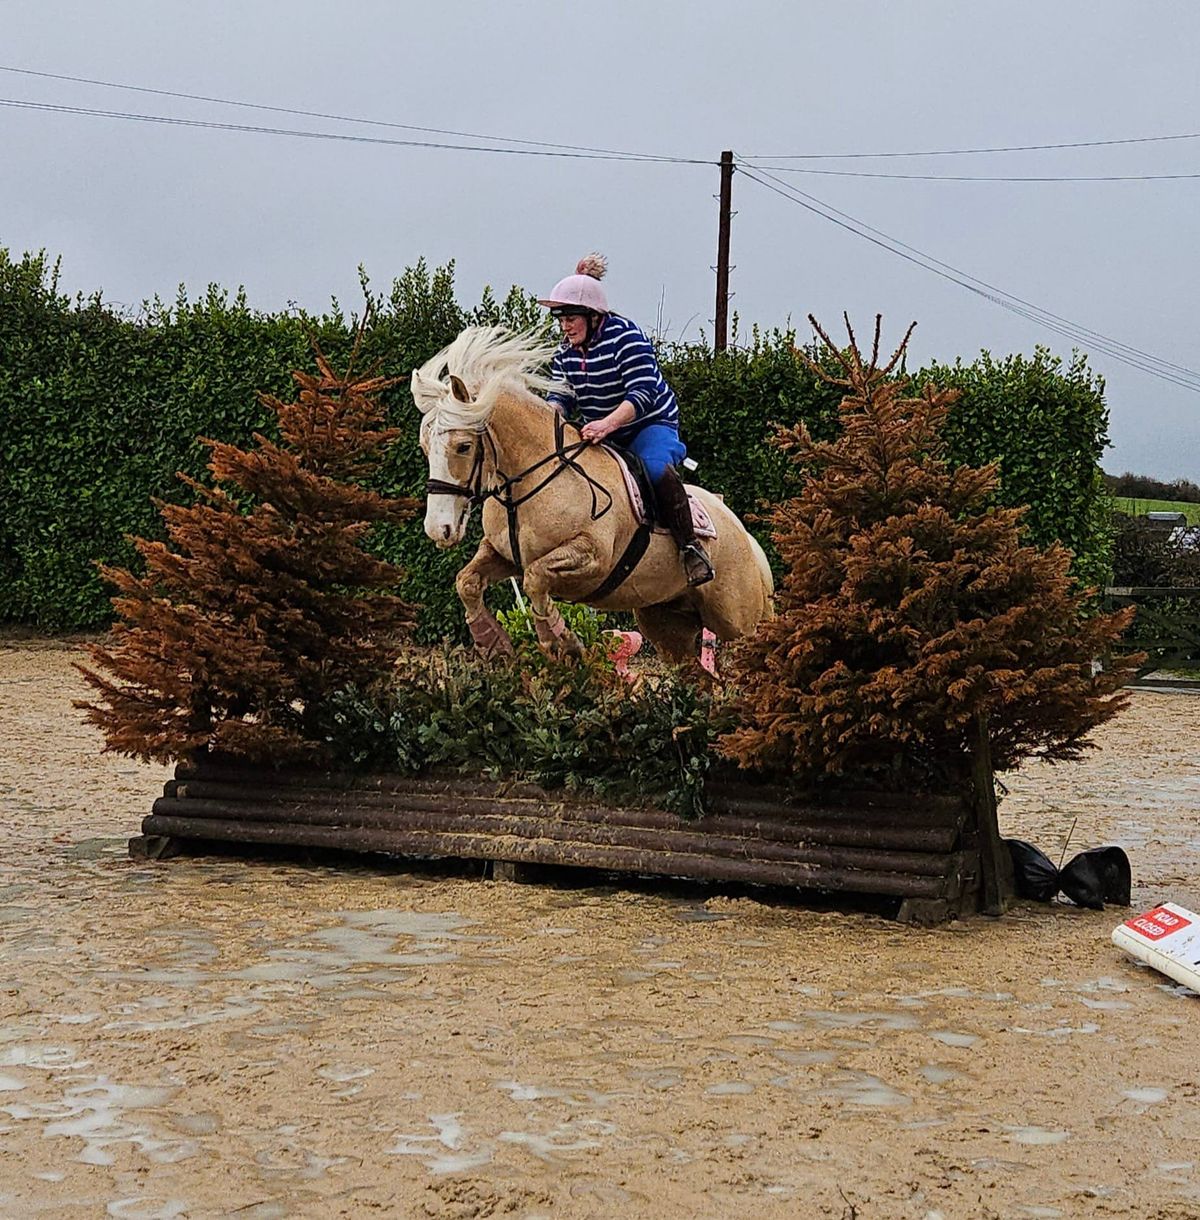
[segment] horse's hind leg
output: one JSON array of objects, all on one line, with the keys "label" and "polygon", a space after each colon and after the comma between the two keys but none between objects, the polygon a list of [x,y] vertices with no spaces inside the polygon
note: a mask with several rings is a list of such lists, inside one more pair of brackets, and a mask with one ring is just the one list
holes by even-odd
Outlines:
[{"label": "horse's hind leg", "polygon": [[673,663],[694,664],[698,666],[702,626],[699,614],[695,607],[681,601],[635,609],[635,618],[640,629],[664,658]]},{"label": "horse's hind leg", "polygon": [[468,627],[477,650],[485,657],[514,653],[511,639],[486,605],[483,595],[490,584],[518,574],[518,569],[485,539],[481,543],[474,556],[459,572],[455,582],[458,595],[464,606]]}]

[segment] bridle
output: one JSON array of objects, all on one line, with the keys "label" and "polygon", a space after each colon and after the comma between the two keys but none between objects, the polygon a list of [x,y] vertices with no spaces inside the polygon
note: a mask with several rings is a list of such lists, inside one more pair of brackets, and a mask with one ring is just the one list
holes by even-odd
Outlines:
[{"label": "bridle", "polygon": [[426,481],[426,494],[443,494],[467,498],[472,508],[481,502],[481,492],[484,464],[484,437],[492,446],[495,458],[495,446],[488,432],[477,433],[477,440],[472,467],[465,484],[458,484],[431,478]]},{"label": "bridle", "polygon": [[[470,472],[465,483],[459,484],[431,478],[426,482],[426,493],[449,495],[466,498],[470,507],[479,506],[493,498],[505,510],[513,564],[521,571],[517,510],[541,491],[567,469],[573,470],[585,480],[591,493],[590,520],[597,521],[609,512],[613,504],[613,497],[606,487],[586,472],[578,462],[579,455],[593,445],[589,440],[566,443],[563,418],[555,412],[555,448],[550,454],[510,477],[499,470],[497,446],[489,428],[480,431]],[[530,489],[518,495],[515,488],[536,472],[557,461],[555,465]],[[485,491],[482,483],[489,449],[495,484]]]}]

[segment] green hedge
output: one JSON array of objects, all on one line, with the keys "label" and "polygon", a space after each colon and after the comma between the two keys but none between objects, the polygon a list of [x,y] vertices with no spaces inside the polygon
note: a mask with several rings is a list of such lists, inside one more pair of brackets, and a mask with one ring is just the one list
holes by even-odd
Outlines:
[{"label": "green hedge", "polygon": [[[119,316],[97,296],[69,298],[57,290],[57,272],[40,253],[15,260],[0,249],[0,505],[0,620],[55,628],[91,627],[110,620],[109,593],[95,570],[95,560],[126,566],[135,560],[128,536],[161,537],[160,519],[151,498],[180,499],[189,494],[174,473],[203,477],[205,454],[197,435],[245,445],[255,431],[273,432],[273,417],[257,401],[258,390],[291,399],[291,369],[311,367],[310,331],[336,365],[348,359],[353,323],[334,302],[326,315],[264,314],[213,286],[199,301],[149,302],[135,318]],[[404,430],[378,482],[391,493],[421,494],[427,476],[406,374],[451,340],[467,324],[485,321],[527,326],[541,311],[519,291],[499,304],[489,294],[471,311],[455,301],[452,265],[432,271],[420,262],[395,281],[387,297],[376,297],[362,280],[374,316],[360,360],[404,379],[387,394],[391,421]],[[424,537],[419,520],[400,530],[382,532],[376,544],[411,573],[407,596],[426,604],[421,634],[428,638],[459,630],[453,579],[464,555],[438,553]]]},{"label": "green hedge", "polygon": [[998,460],[1001,474],[1000,502],[1009,506],[1028,505],[1025,521],[1032,538],[1042,546],[1058,539],[1076,554],[1072,571],[1083,584],[1103,586],[1110,568],[1111,540],[1108,497],[1099,463],[1109,442],[1103,378],[1091,372],[1084,356],[1076,351],[1064,370],[1062,359],[1039,345],[1031,358],[1014,354],[998,360],[985,350],[973,364],[929,365],[916,378],[960,389],[962,396],[947,421],[950,451],[954,461],[977,465]]},{"label": "green hedge", "polygon": [[754,515],[761,505],[774,503],[796,491],[796,470],[789,459],[768,442],[772,423],[791,425],[804,421],[818,438],[831,438],[836,429],[837,409],[844,392],[819,379],[796,355],[794,333],[776,330],[766,333],[754,330],[748,344],[736,345],[718,353],[703,344],[677,345],[663,354],[664,373],[680,400],[683,417],[682,432],[692,458],[698,462],[697,481],[721,493],[735,513],[744,518]]},{"label": "green hedge", "polygon": [[[291,397],[290,369],[312,365],[307,333],[313,332],[336,365],[346,361],[354,322],[334,300],[325,315],[267,314],[214,286],[200,300],[152,301],[131,317],[107,307],[99,295],[70,297],[58,291],[57,268],[41,253],[16,259],[0,248],[0,620],[54,629],[99,626],[110,619],[109,594],[95,571],[96,560],[128,566],[134,559],[128,536],[162,536],[153,497],[170,500],[188,495],[174,472],[204,475],[199,435],[245,445],[255,430],[270,431],[271,417],[256,401],[259,390]],[[965,392],[952,418],[952,451],[960,461],[1001,460],[1004,503],[1029,503],[1031,535],[1040,543],[1060,538],[1076,551],[1080,575],[1092,582],[1103,575],[1108,543],[1098,460],[1108,440],[1102,385],[1076,357],[1064,372],[1058,359],[1039,348],[1034,357],[930,367],[919,374],[951,382]],[[664,350],[663,365],[683,404],[685,438],[700,467],[697,477],[744,516],[791,493],[797,473],[766,441],[770,423],[807,422],[817,435],[833,434],[840,391],[822,382],[796,357],[791,332],[754,332],[749,341],[720,354],[699,343]],[[406,380],[388,392],[389,418],[404,431],[377,482],[393,494],[421,494],[426,476],[406,374],[475,321],[527,326],[542,317],[531,297],[516,288],[500,303],[488,291],[473,309],[456,302],[452,265],[432,270],[419,261],[379,296],[362,275],[362,289],[373,310],[362,359]],[[452,580],[478,534],[450,553],[435,550],[417,521],[379,534],[374,545],[409,571],[408,597],[425,605],[419,635],[424,640],[463,634]]]}]

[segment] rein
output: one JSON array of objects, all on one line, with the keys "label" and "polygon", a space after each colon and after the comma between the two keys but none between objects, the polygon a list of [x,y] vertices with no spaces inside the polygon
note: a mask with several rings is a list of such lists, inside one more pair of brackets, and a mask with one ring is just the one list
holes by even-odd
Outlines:
[{"label": "rein", "polygon": [[[566,444],[562,417],[555,412],[555,448],[553,452],[512,476],[505,475],[497,466],[498,451],[490,431],[483,432],[467,482],[461,485],[430,478],[426,484],[427,494],[444,494],[466,497],[473,508],[493,498],[505,510],[513,563],[520,571],[523,567],[520,555],[517,510],[542,490],[567,469],[573,470],[585,480],[591,493],[590,520],[597,521],[609,512],[613,504],[613,497],[606,487],[586,472],[578,462],[578,456],[592,445],[587,439]],[[485,491],[482,486],[485,458],[485,442],[490,447],[497,485]],[[520,495],[516,495],[515,488],[531,475],[557,460],[557,464],[532,488]],[[601,506],[601,495],[606,502]]]}]

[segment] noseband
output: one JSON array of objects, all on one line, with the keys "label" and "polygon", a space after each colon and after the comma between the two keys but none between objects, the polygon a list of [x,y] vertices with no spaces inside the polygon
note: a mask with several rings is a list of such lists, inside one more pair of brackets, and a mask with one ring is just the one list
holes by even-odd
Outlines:
[{"label": "noseband", "polygon": [[490,437],[485,431],[477,443],[472,467],[465,484],[458,484],[431,478],[426,482],[426,494],[442,494],[467,498],[471,507],[475,507],[486,498],[482,494],[482,483],[484,464],[484,446],[482,437],[486,437],[490,443]]}]

